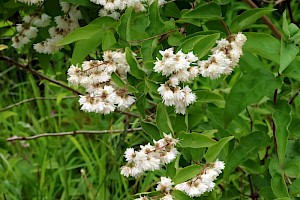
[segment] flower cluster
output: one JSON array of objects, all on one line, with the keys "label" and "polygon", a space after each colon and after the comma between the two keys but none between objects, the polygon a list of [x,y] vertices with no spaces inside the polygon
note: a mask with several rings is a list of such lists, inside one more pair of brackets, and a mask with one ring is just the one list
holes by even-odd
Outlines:
[{"label": "flower cluster", "polygon": [[140,176],[143,172],[148,171],[153,171],[159,169],[163,165],[167,164],[173,161],[177,157],[178,152],[175,146],[179,140],[173,138],[171,134],[169,135],[164,133],[164,138],[157,141],[154,140],[154,144],[153,146],[149,144],[145,145],[146,146],[141,145],[139,151],[134,150],[133,148],[129,148],[125,151],[124,155],[128,163],[121,168],[121,174],[127,177],[131,176],[136,177]]},{"label": "flower cluster", "polygon": [[170,79],[164,84],[161,84],[158,90],[159,93],[162,97],[164,104],[168,106],[175,106],[175,112],[179,114],[185,114],[186,108],[188,106],[196,101],[196,94],[192,93],[190,88],[186,85],[183,89],[179,86],[180,82],[187,82],[192,80],[199,75],[199,69],[195,62],[199,59],[191,52],[185,55],[182,51],[178,51],[175,55],[172,48],[170,48],[163,51],[159,51],[162,56],[162,60],[158,60],[155,62],[154,71],[162,73],[162,75],[166,76]]},{"label": "flower cluster", "polygon": [[175,186],[175,189],[182,191],[191,197],[198,197],[202,195],[203,193],[212,191],[215,185],[214,180],[221,174],[223,169],[225,168],[225,163],[222,161],[218,161],[218,159],[215,163],[211,164],[210,164],[201,171],[203,172],[199,174],[191,180],[186,182],[181,183]]},{"label": "flower cluster", "polygon": [[37,15],[28,15],[23,18],[23,23],[21,24],[17,24],[17,25],[16,29],[18,33],[12,38],[13,43],[12,45],[13,47],[18,49],[23,47],[24,45],[29,43],[31,40],[32,39],[36,38],[38,31],[38,27],[45,27],[49,25],[51,21],[51,17],[46,14],[43,14],[39,16]]},{"label": "flower cluster", "polygon": [[[120,17],[120,12],[124,10],[128,7],[133,7],[136,12],[142,12],[146,10],[146,6],[151,4],[155,1],[153,0],[91,0],[91,2],[98,4],[103,6],[103,7],[99,12],[99,16],[107,16],[117,19]],[[164,0],[158,0],[158,4],[161,5],[165,4],[167,2]]]},{"label": "flower cluster", "polygon": [[20,2],[30,4],[39,4],[44,2],[44,0],[17,0]]},{"label": "flower cluster", "polygon": [[214,79],[219,78],[222,74],[229,75],[237,65],[242,54],[243,54],[242,47],[246,41],[247,40],[246,36],[241,33],[236,34],[232,35],[227,39],[222,39],[218,41],[217,42],[217,46],[211,50],[212,54],[208,59],[209,60],[199,61],[198,63],[200,67],[200,74],[204,77],[208,77],[212,79]]},{"label": "flower cluster", "polygon": [[36,44],[34,44],[34,48],[36,51],[40,53],[51,54],[60,49],[61,47],[56,46],[56,43],[63,39],[63,37],[64,37],[76,28],[80,27],[79,26],[78,20],[82,18],[82,16],[78,6],[74,6],[70,4],[64,2],[60,2],[61,7],[64,14],[63,16],[56,16],[54,19],[57,25],[57,26],[49,28],[48,33],[49,31],[50,37],[51,38],[46,39],[46,40]]},{"label": "flower cluster", "polygon": [[128,95],[127,88],[120,88],[116,85],[112,79],[112,74],[118,75],[123,81],[126,81],[127,73],[130,69],[130,68],[126,61],[125,53],[118,51],[105,51],[103,57],[103,61],[96,60],[84,61],[82,64],[82,69],[77,66],[71,65],[68,71],[68,82],[72,85],[79,85],[85,88],[88,94],[80,96],[79,103],[82,105],[81,110],[88,112],[93,112],[105,114],[108,114],[112,112],[117,108],[121,110],[124,110],[131,106],[135,101],[135,97]]}]

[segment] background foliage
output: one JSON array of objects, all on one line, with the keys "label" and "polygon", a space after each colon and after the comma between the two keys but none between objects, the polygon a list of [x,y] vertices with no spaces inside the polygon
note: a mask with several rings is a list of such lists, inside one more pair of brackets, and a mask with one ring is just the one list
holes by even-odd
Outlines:
[{"label": "background foliage", "polygon": [[[132,199],[136,193],[154,191],[155,182],[162,176],[168,176],[179,182],[194,176],[193,164],[212,162],[217,158],[226,162],[226,167],[213,192],[207,193],[198,199],[294,199],[300,198],[300,100],[298,96],[300,84],[300,59],[299,54],[300,32],[297,23],[300,19],[298,1],[284,1],[280,3],[257,1],[258,9],[252,9],[246,4],[252,1],[219,0],[211,1],[194,1],[184,0],[169,2],[160,9],[155,2],[145,12],[137,13],[131,8],[126,9],[118,21],[108,17],[98,17],[99,6],[91,3],[87,0],[63,0],[78,5],[83,16],[79,28],[68,35],[58,45],[65,47],[51,56],[33,52],[32,43],[19,50],[10,47],[12,37],[15,33],[15,25],[21,22],[22,16],[40,8],[36,6],[30,6],[10,0],[5,0],[0,3],[0,55],[2,62],[0,62],[0,113],[1,141],[0,150],[0,199]],[[191,86],[196,93],[198,102],[189,107],[186,115],[175,115],[173,108],[164,106],[157,91],[159,84],[163,82],[163,77],[152,70],[159,51],[170,47],[181,49],[185,52],[192,51],[200,58],[205,59],[216,40],[228,36],[227,25],[231,33],[242,31],[247,37],[247,42],[244,47],[244,54],[233,74],[215,80],[199,77]],[[67,89],[35,76],[5,58],[10,57],[14,61],[61,82],[66,82],[66,72],[70,64],[80,63],[84,60],[100,58],[104,50],[124,48],[131,70],[131,74],[128,79],[137,100],[136,104],[126,113],[115,113],[105,116],[97,114],[81,112],[77,99],[69,96],[77,95]],[[150,172],[137,179],[120,176],[120,166],[124,165],[123,154],[126,148],[139,146],[160,138],[163,132],[174,133],[181,141],[178,146],[181,154],[175,161],[159,171]],[[125,130],[117,134],[89,134],[61,137],[47,137],[34,140],[9,142],[5,139],[15,136],[29,136],[44,133],[63,132],[76,130]],[[44,12],[53,17],[60,13],[59,0],[44,1]],[[281,34],[281,38],[272,31],[260,18],[265,15],[269,17]],[[36,40],[41,40],[47,37],[47,31],[40,31]],[[5,107],[30,98],[36,98],[28,102],[8,108]],[[143,131],[127,132],[128,128],[142,127]],[[177,199],[190,199],[178,192]],[[137,53],[137,60],[130,57],[132,51]]]}]

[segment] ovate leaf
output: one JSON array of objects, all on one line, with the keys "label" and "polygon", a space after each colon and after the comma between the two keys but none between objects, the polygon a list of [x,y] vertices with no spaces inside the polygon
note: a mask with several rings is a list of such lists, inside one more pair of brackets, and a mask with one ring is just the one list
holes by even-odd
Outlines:
[{"label": "ovate leaf", "polygon": [[263,8],[255,8],[257,9],[253,9],[246,11],[239,15],[233,18],[230,28],[232,32],[236,33],[245,29],[249,28],[250,25],[254,23],[260,18],[268,13],[275,11],[273,10],[275,9]]},{"label": "ovate leaf", "polygon": [[272,61],[279,64],[280,52],[280,43],[277,39],[270,35],[262,33],[245,33],[247,40],[243,48],[248,51],[263,57]]},{"label": "ovate leaf", "polygon": [[290,64],[296,57],[299,52],[299,47],[294,44],[293,43],[289,44],[285,41],[282,38],[281,43],[280,61],[279,73],[282,73]]},{"label": "ovate leaf", "polygon": [[130,48],[126,47],[126,49],[125,50],[127,63],[128,63],[130,67],[130,71],[133,76],[139,79],[142,79],[143,78],[145,74],[140,68],[141,68],[135,57],[134,57],[132,52]]},{"label": "ovate leaf", "polygon": [[235,117],[237,115],[250,104],[255,103],[262,99],[265,96],[271,95],[278,86],[278,82],[272,72],[265,70],[261,68],[257,68],[259,69],[254,70],[250,73],[243,76],[233,87],[231,91],[226,100],[224,116],[224,120],[225,126],[229,124]]},{"label": "ovate leaf", "polygon": [[149,17],[150,23],[147,29],[145,30],[148,32],[149,36],[157,35],[161,33],[162,33],[162,27],[164,27],[164,24],[161,18],[159,10],[158,1],[156,0],[150,5],[149,10]]},{"label": "ovate leaf", "polygon": [[162,132],[169,134],[171,131],[172,133],[174,132],[172,126],[167,112],[165,107],[162,103],[158,103],[156,113],[156,122],[158,129]]},{"label": "ovate leaf", "polygon": [[88,39],[98,33],[99,35],[99,31],[103,31],[102,32],[111,28],[115,27],[116,23],[116,21],[109,17],[101,17],[96,19],[86,26],[78,28],[73,31],[64,38],[59,42],[56,44],[60,46],[72,43],[73,42],[80,40]]},{"label": "ovate leaf", "polygon": [[228,157],[226,162],[226,166],[224,170],[224,177],[228,177],[233,170],[241,163],[254,155],[258,153],[259,149],[267,145],[268,145],[269,140],[269,136],[262,132],[258,132],[258,131],[252,133],[241,139],[240,143],[231,153]]},{"label": "ovate leaf", "polygon": [[215,144],[208,148],[208,150],[205,155],[205,158],[207,162],[214,162],[221,151],[228,142],[234,138],[233,136],[231,136],[223,138],[220,140]]},{"label": "ovate leaf", "polygon": [[182,18],[192,18],[204,20],[209,20],[220,19],[221,17],[221,9],[219,5],[216,3],[212,2],[207,4],[201,5],[192,10],[187,12],[182,15]]},{"label": "ovate leaf", "polygon": [[161,136],[158,128],[153,124],[149,122],[142,121],[141,124],[143,130],[146,134],[152,136],[150,137],[156,140],[162,139],[161,138]]},{"label": "ovate leaf", "polygon": [[216,142],[216,141],[212,139],[205,135],[198,133],[185,133],[183,132],[179,134],[179,142],[178,146],[185,148],[198,148],[209,147],[217,143]]},{"label": "ovate leaf", "polygon": [[178,49],[182,49],[183,52],[187,53],[191,51],[192,51],[196,54],[199,59],[206,55],[214,45],[216,41],[219,38],[220,34],[218,33],[214,33],[216,34],[206,35],[197,35],[193,37],[187,39],[180,45]]},{"label": "ovate leaf", "polygon": [[289,102],[285,101],[281,100],[282,101],[278,101],[275,107],[275,111],[273,114],[273,118],[275,125],[276,129],[275,136],[276,134],[277,147],[278,157],[280,165],[283,165],[289,135],[289,131],[288,128],[291,121],[291,106],[287,103]]},{"label": "ovate leaf", "polygon": [[172,179],[175,184],[178,184],[186,181],[193,178],[194,177],[198,174],[199,174],[202,168],[201,166],[197,165],[191,165],[189,166],[184,168],[179,171],[173,178],[174,179]]},{"label": "ovate leaf", "polygon": [[99,30],[98,31],[98,32],[91,37],[91,38],[78,41],[75,44],[74,50],[72,56],[72,61],[71,59],[72,64],[74,64],[81,63],[89,53],[96,49],[97,47],[101,45],[102,41],[103,31]]}]

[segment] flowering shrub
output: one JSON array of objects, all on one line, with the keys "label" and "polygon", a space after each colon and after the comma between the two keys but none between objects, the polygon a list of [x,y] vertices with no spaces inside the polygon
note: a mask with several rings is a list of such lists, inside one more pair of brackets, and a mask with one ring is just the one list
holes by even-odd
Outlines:
[{"label": "flowering shrub", "polygon": [[[293,16],[291,1],[257,4],[251,1],[236,1],[216,0],[212,1],[120,0],[4,0],[0,30],[1,37],[0,60],[6,63],[5,67],[13,65],[43,80],[38,85],[30,75],[22,85],[30,84],[34,100],[57,100],[56,105],[48,104],[44,110],[41,102],[37,103],[40,117],[23,117],[21,122],[12,121],[10,125],[5,124],[16,114],[7,112],[0,118],[9,134],[15,134],[17,127],[22,126],[20,133],[25,135],[10,137],[8,141],[35,139],[40,137],[85,134],[107,134],[93,138],[83,137],[80,142],[74,136],[65,143],[76,146],[61,156],[80,156],[62,163],[75,162],[74,166],[63,168],[67,171],[54,180],[54,186],[48,187],[44,181],[51,164],[43,163],[41,176],[38,168],[32,171],[40,176],[38,194],[33,193],[28,199],[39,198],[49,187],[53,193],[44,199],[136,199],[140,200],[157,199],[165,200],[212,199],[292,199],[300,196],[299,115],[300,102],[299,95],[300,59],[299,54],[300,30],[296,22],[300,16]],[[49,133],[28,137],[23,129],[36,133],[53,131],[48,123],[50,117],[56,130],[71,131],[55,134]],[[64,179],[65,174],[68,182],[61,188],[55,181]],[[7,186],[0,186],[0,193],[11,194]],[[30,101],[25,99],[15,105],[4,108],[0,112]],[[77,101],[61,104],[62,100],[73,98]],[[20,186],[17,199],[22,197],[23,187]],[[13,76],[17,81],[25,78],[19,74]],[[22,148],[32,148],[23,141]],[[1,76],[14,69],[5,69]],[[39,159],[47,163],[47,156]],[[63,113],[66,108],[73,114]],[[28,96],[26,88],[24,94],[18,96]],[[69,145],[61,144],[61,149]],[[32,128],[30,122],[38,127]],[[272,6],[280,9],[274,10]]]}]

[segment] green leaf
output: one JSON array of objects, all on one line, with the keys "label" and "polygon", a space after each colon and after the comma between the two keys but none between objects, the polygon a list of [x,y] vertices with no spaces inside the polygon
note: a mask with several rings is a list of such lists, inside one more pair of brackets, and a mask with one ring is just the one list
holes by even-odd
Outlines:
[{"label": "green leaf", "polygon": [[248,159],[254,155],[257,154],[260,148],[266,146],[270,140],[268,135],[266,133],[260,132],[257,131],[252,133],[241,139],[239,146],[238,146],[232,151],[228,157],[226,162],[226,166],[224,170],[224,177],[228,178],[228,177],[233,170],[241,163]]},{"label": "green leaf", "polygon": [[150,23],[147,29],[146,30],[150,37],[151,36],[161,34],[163,30],[162,27],[164,27],[164,24],[160,15],[158,3],[158,0],[154,0],[154,2],[150,5],[149,10],[149,17]]},{"label": "green leaf", "polygon": [[208,35],[197,35],[193,37],[186,39],[178,48],[178,49],[182,49],[183,52],[187,53],[191,51],[193,51],[195,55],[196,54],[199,59],[206,55],[214,45],[216,41],[220,36],[219,32],[214,34]]},{"label": "green leaf", "polygon": [[114,35],[114,31],[109,30],[103,33],[102,42],[102,50],[105,51],[113,48],[114,47],[112,46],[116,44],[116,40]]},{"label": "green leaf", "polygon": [[273,114],[273,118],[275,125],[276,129],[275,136],[276,134],[277,147],[278,157],[280,165],[283,165],[289,135],[289,131],[288,128],[291,121],[291,107],[288,103],[287,101],[282,100],[277,102],[275,107],[275,111]]},{"label": "green leaf", "polygon": [[118,24],[119,24],[117,31],[121,39],[127,41],[144,39],[148,37],[148,35],[145,31],[149,24],[149,18],[147,13],[136,13],[133,9],[132,7],[128,7],[125,12],[121,17]]},{"label": "green leaf", "polygon": [[157,126],[161,133],[164,133],[162,132],[169,134],[170,132],[174,133],[169,117],[165,107],[162,103],[158,103],[156,113],[156,122]]},{"label": "green leaf", "polygon": [[299,47],[294,44],[289,44],[282,39],[281,42],[280,62],[279,73],[282,73],[290,64],[296,57],[299,52]]},{"label": "green leaf", "polygon": [[191,200],[193,199],[186,195],[184,192],[183,192],[179,190],[173,190],[171,193],[171,194],[174,198],[176,200]]},{"label": "green leaf", "polygon": [[145,81],[147,88],[151,91],[155,93],[158,93],[157,90],[159,86],[158,84],[153,81],[149,80],[150,79],[145,79]]},{"label": "green leaf", "polygon": [[63,2],[65,2],[73,4],[85,6],[90,7],[95,7],[95,4],[91,3],[91,1],[89,0],[63,0]]},{"label": "green leaf", "polygon": [[232,32],[236,33],[245,29],[249,28],[250,25],[254,23],[260,18],[268,13],[272,12],[276,9],[262,8],[255,8],[257,9],[253,9],[246,11],[239,15],[233,18],[230,28]]},{"label": "green leaf", "polygon": [[178,184],[186,181],[193,178],[194,177],[201,172],[202,167],[198,165],[192,165],[188,166],[180,170],[173,178],[174,179],[172,179],[175,184]]},{"label": "green leaf", "polygon": [[146,134],[152,136],[150,137],[156,140],[158,140],[162,138],[160,134],[160,132],[158,128],[153,124],[149,122],[142,121],[140,122],[143,130]]},{"label": "green leaf", "polygon": [[146,74],[142,71],[140,66],[135,57],[134,57],[132,52],[130,48],[128,47],[126,47],[125,50],[127,63],[128,63],[130,67],[130,71],[133,76],[139,79],[143,79],[145,75]]},{"label": "green leaf", "polygon": [[75,45],[72,56],[72,61],[71,59],[72,64],[74,64],[81,63],[90,52],[94,51],[97,47],[101,45],[102,41],[103,31],[99,30],[98,33],[94,34],[91,38],[82,40],[76,42]]},{"label": "green leaf", "polygon": [[216,3],[212,2],[210,3],[204,4],[199,6],[194,9],[187,12],[182,15],[182,18],[194,18],[204,20],[211,20],[220,19],[221,17],[221,9],[219,5]]},{"label": "green leaf", "polygon": [[19,115],[15,112],[9,111],[3,111],[5,112],[1,112],[0,118],[0,122],[4,122],[7,118],[14,116],[15,116]]},{"label": "green leaf", "polygon": [[296,179],[298,180],[294,180],[290,186],[289,188],[290,190],[290,194],[295,195],[299,195],[300,193],[300,179]]},{"label": "green leaf", "polygon": [[59,42],[56,44],[59,46],[61,46],[72,43],[79,40],[89,39],[96,34],[98,34],[109,29],[109,28],[113,28],[116,24],[116,21],[109,17],[101,17],[96,19],[86,26],[78,28],[73,31],[65,37]]},{"label": "green leaf", "polygon": [[124,88],[126,84],[116,73],[112,73],[111,77],[112,79],[119,87]]},{"label": "green leaf", "polygon": [[215,144],[208,148],[207,152],[206,152],[205,156],[204,156],[207,162],[214,162],[221,151],[228,142],[234,138],[233,136],[231,136],[223,138],[220,140]]},{"label": "green leaf", "polygon": [[195,91],[195,93],[197,97],[197,103],[212,103],[218,106],[223,107],[224,107],[225,103],[224,97],[221,95],[210,91],[204,90],[197,90],[199,91]]},{"label": "green leaf", "polygon": [[272,177],[271,180],[271,186],[272,190],[276,197],[282,198],[287,197],[289,197],[289,195],[286,183],[285,182],[285,177],[284,173],[279,165],[278,160],[276,159],[272,159],[269,165],[269,171]]},{"label": "green leaf", "polygon": [[67,96],[69,94],[67,93],[59,93],[58,95],[57,93],[56,104],[59,105],[60,105],[61,102],[63,98]]},{"label": "green leaf", "polygon": [[280,43],[277,39],[270,35],[262,33],[249,33],[245,33],[245,34],[247,38],[247,41],[244,46],[243,49],[263,57],[272,61],[279,64],[280,52]]},{"label": "green leaf", "polygon": [[278,82],[272,72],[259,68],[250,73],[243,76],[233,87],[231,91],[226,100],[224,116],[224,121],[225,127],[244,109],[249,105],[257,102],[265,96],[271,95],[278,86]]},{"label": "green leaf", "polygon": [[179,146],[185,148],[189,147],[190,148],[198,148],[209,147],[217,143],[216,142],[216,141],[212,139],[205,135],[198,133],[189,133],[181,132],[178,137],[179,139],[178,147]]},{"label": "green leaf", "polygon": [[271,187],[273,191],[273,192],[277,197],[282,198],[287,197],[289,196],[286,185],[284,181],[284,179],[283,175],[277,174],[276,174],[272,176],[271,183]]},{"label": "green leaf", "polygon": [[176,4],[174,2],[170,2],[165,5],[164,6],[165,16],[168,17],[180,18],[180,11]]},{"label": "green leaf", "polygon": [[153,54],[156,48],[157,48],[158,38],[152,40],[148,40],[144,42],[142,42],[141,47],[141,55],[143,60],[144,68],[150,72],[153,70],[154,62]]}]

